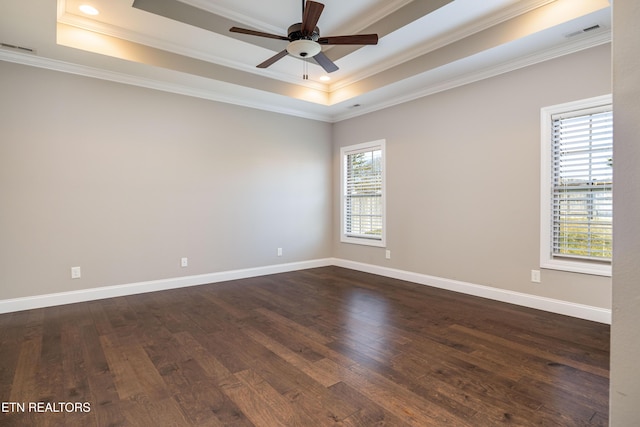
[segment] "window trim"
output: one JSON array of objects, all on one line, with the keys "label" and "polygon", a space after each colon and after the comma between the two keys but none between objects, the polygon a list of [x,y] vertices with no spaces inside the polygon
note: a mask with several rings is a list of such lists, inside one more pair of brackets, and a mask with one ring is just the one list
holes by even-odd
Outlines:
[{"label": "window trim", "polygon": [[[386,139],[379,140],[341,147],[340,152],[341,181],[340,202],[340,214],[341,218],[340,231],[340,241],[344,243],[358,244],[367,246],[386,247]],[[382,231],[380,239],[367,238],[348,236],[346,230],[347,220],[346,203],[346,164],[345,160],[347,155],[365,151],[377,150],[381,150],[382,188],[381,205],[382,219]]]},{"label": "window trim", "polygon": [[553,141],[551,139],[553,123],[552,116],[558,114],[580,110],[612,105],[612,95],[600,96],[541,108],[541,165],[540,244],[540,267],[549,269],[603,276],[611,276],[611,261],[589,261],[577,259],[559,259],[553,256],[551,248],[552,243],[551,239],[552,227],[551,213],[552,209],[551,203],[552,195],[552,166],[551,162]]}]

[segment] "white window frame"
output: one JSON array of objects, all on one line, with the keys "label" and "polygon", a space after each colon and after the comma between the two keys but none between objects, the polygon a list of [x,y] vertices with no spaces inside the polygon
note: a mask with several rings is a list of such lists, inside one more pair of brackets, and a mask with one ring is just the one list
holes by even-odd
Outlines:
[{"label": "white window frame", "polygon": [[[385,247],[386,245],[386,148],[385,150],[386,140],[383,139],[364,143],[341,147],[340,151],[341,173],[341,225],[340,240],[344,243],[350,243],[370,246]],[[348,235],[347,230],[347,192],[347,156],[354,154],[365,152],[375,151],[376,149],[381,151],[382,186],[381,203],[382,227],[381,237],[377,238],[371,238],[352,236]]]},{"label": "white window frame", "polygon": [[552,199],[553,195],[552,160],[553,139],[552,141],[553,116],[559,114],[602,107],[612,107],[612,95],[606,95],[597,97],[541,108],[541,216],[540,267],[550,269],[604,276],[611,276],[611,263],[568,258],[554,256],[552,246]]}]

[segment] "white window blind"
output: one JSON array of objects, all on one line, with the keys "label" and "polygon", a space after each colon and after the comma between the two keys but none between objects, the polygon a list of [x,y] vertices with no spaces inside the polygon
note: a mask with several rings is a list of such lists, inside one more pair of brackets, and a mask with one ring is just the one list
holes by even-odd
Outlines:
[{"label": "white window blind", "polygon": [[551,194],[551,250],[553,258],[581,259],[591,261],[610,262],[612,254],[612,217],[613,121],[611,104],[594,108],[555,114],[551,116],[552,129]]},{"label": "white window blind", "polygon": [[342,149],[343,165],[343,241],[349,241],[355,243],[382,245],[384,241],[384,144],[379,141],[375,143],[346,147]]}]

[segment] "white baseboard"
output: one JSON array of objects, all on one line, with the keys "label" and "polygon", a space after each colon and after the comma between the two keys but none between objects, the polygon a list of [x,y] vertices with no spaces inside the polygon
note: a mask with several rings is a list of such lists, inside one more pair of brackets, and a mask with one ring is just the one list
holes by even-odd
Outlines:
[{"label": "white baseboard", "polygon": [[518,305],[598,322],[611,325],[611,310],[496,288],[384,267],[336,258],[328,258],[300,262],[228,271],[119,285],[4,300],[0,300],[0,314],[25,310],[145,293],[240,279],[333,265],[448,290]]},{"label": "white baseboard", "polygon": [[437,277],[406,271],[340,259],[333,259],[333,265],[383,276],[448,290],[494,300],[555,313],[593,321],[606,324],[611,324],[612,314],[610,309],[596,307],[522,293],[476,284]]},{"label": "white baseboard", "polygon": [[39,308],[124,296],[207,284],[280,273],[332,265],[332,259],[320,259],[307,261],[228,271],[206,274],[173,278],[79,290],[11,299],[0,300],[0,314]]}]

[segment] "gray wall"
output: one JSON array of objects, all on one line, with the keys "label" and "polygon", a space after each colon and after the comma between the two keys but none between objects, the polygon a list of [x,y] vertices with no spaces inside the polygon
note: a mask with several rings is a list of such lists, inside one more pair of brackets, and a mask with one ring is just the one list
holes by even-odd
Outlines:
[{"label": "gray wall", "polygon": [[[253,267],[329,257],[331,249],[331,124],[259,111],[125,85],[44,70],[0,61],[0,248],[0,299],[12,298]],[[70,280],[71,266],[82,266],[82,279]],[[189,257],[189,268],[180,268],[180,257]],[[276,257],[276,248],[283,247],[283,257]]]},{"label": "gray wall", "polygon": [[[339,123],[334,126],[334,175],[339,176],[339,146],[386,138],[387,144],[387,245],[392,255],[390,260],[385,260],[384,249],[339,243],[339,227],[335,226],[333,254],[339,258],[557,299],[604,308],[611,308],[611,278],[547,270],[542,271],[542,284],[530,283],[530,271],[539,267],[540,211],[540,107],[611,93],[610,45],[591,49]],[[339,183],[335,182],[334,224],[339,224]]]},{"label": "gray wall", "polygon": [[615,145],[614,150],[615,179],[614,208],[614,241],[612,331],[611,353],[610,422],[611,427],[637,426],[640,419],[640,371],[637,366],[640,359],[640,176],[640,48],[638,42],[640,38],[640,4],[635,0],[616,0],[613,8],[614,36],[613,62],[614,130]]},{"label": "gray wall", "polygon": [[[610,93],[610,46],[601,46],[333,125],[2,62],[0,90],[11,103],[2,102],[0,158],[0,235],[0,299],[42,294],[333,257],[607,308],[611,305],[610,278],[543,270],[541,284],[530,283],[530,270],[539,266],[539,110],[544,106]],[[339,243],[339,146],[387,138],[388,170],[388,245],[393,259],[385,261],[383,249]],[[84,278],[71,281],[68,268],[81,265]],[[179,259],[188,256],[190,267],[181,270]],[[284,247],[284,257],[276,257],[276,247]]]}]

